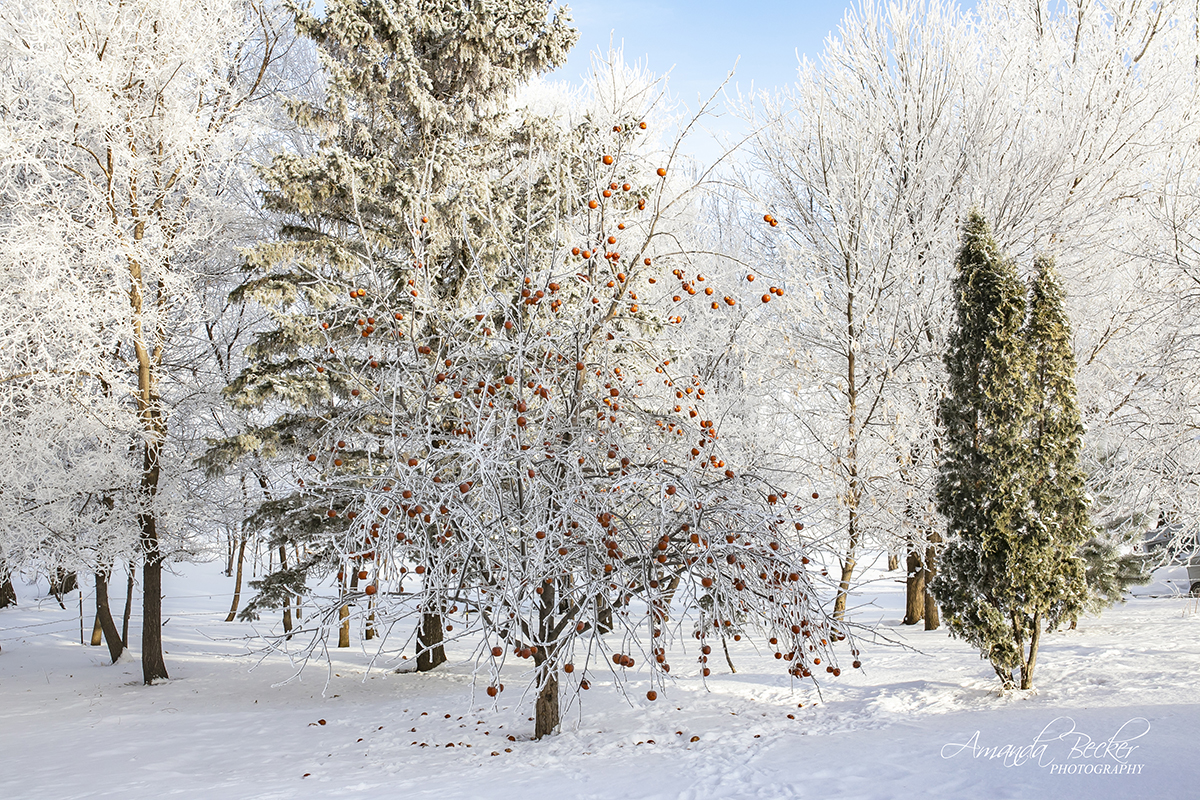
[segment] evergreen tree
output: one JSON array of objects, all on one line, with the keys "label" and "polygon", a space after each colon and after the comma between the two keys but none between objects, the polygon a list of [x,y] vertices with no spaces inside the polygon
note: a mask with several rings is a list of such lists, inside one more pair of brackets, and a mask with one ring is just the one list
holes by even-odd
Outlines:
[{"label": "evergreen tree", "polygon": [[1071,331],[1064,307],[1064,296],[1051,259],[1040,257],[1035,260],[1035,273],[1031,282],[1025,337],[1032,361],[1031,385],[1035,399],[1028,430],[1031,452],[1032,539],[1023,543],[1014,565],[1020,574],[1036,578],[1028,586],[1027,608],[1035,612],[1028,668],[1030,679],[1022,678],[1023,688],[1028,688],[1036,656],[1037,621],[1045,622],[1052,629],[1065,620],[1075,620],[1089,595],[1080,549],[1095,533],[1089,514],[1091,500],[1086,491],[1086,475],[1080,460],[1084,431],[1076,399],[1075,371],[1076,367],[1071,341]]},{"label": "evergreen tree", "polygon": [[1033,454],[1025,435],[1037,399],[1029,384],[1034,365],[1023,332],[1026,303],[1014,265],[1000,253],[987,224],[978,212],[972,212],[966,225],[953,284],[956,316],[945,358],[948,386],[940,411],[944,437],[937,489],[937,509],[946,518],[948,535],[939,574],[931,586],[952,633],[974,644],[989,659],[1006,687],[1013,686],[1012,669],[1022,668],[1022,685],[1029,685],[1042,617],[1050,610],[1041,587],[1048,578],[1042,564],[1032,572],[1018,571],[1035,565],[1043,540],[1054,541],[1030,514]]},{"label": "evergreen tree", "polygon": [[[276,414],[262,427],[217,443],[206,458],[214,471],[248,455],[315,461],[314,442],[327,440],[328,466],[354,476],[315,487],[292,475],[286,486],[265,487],[268,499],[249,522],[271,534],[272,545],[301,544],[304,559],[276,571],[256,586],[260,593],[242,614],[251,616],[303,592],[309,572],[335,569],[344,555],[330,545],[337,530],[348,530],[353,516],[340,514],[347,492],[380,470],[376,452],[347,443],[334,432],[353,428],[374,433],[426,427],[427,404],[402,402],[390,413],[360,414],[361,371],[379,366],[375,356],[359,346],[386,324],[367,308],[388,307],[387,336],[434,344],[439,333],[413,307],[428,300],[453,309],[469,278],[469,266],[486,262],[502,243],[479,233],[516,225],[504,164],[520,140],[516,127],[506,125],[511,95],[530,77],[562,64],[577,35],[562,15],[548,19],[545,0],[513,0],[481,6],[434,1],[328,2],[324,19],[298,11],[298,32],[316,42],[328,82],[324,102],[292,104],[295,121],[320,140],[314,154],[280,153],[264,171],[267,205],[285,219],[278,241],[263,243],[248,255],[248,279],[234,294],[235,299],[256,301],[272,310],[275,328],[261,334],[247,353],[251,363],[226,391],[236,405]],[[429,608],[423,624],[418,664],[428,670],[444,660],[438,609]],[[357,589],[360,568],[338,573],[343,594]],[[339,644],[348,646],[349,622],[342,626]],[[328,510],[319,519],[311,512],[315,504]],[[432,262],[439,266],[432,276],[423,268]]]},{"label": "evergreen tree", "polygon": [[[1110,606],[1123,601],[1130,586],[1147,584],[1152,578],[1147,568],[1145,556],[1124,550],[1122,546],[1130,543],[1128,538],[1103,531],[1086,541],[1079,550],[1079,557],[1083,563],[1088,594],[1081,610],[1097,613]],[[1075,628],[1077,620],[1077,615],[1070,616],[1070,627]]]},{"label": "evergreen tree", "polygon": [[[1070,345],[1070,328],[1063,309],[1063,293],[1051,261],[1040,257],[1035,263],[1035,274],[1031,288],[1028,336],[1036,360],[1035,387],[1039,394],[1039,414],[1035,416],[1032,434],[1041,462],[1039,469],[1047,478],[1035,488],[1035,503],[1040,518],[1055,527],[1061,547],[1062,567],[1055,577],[1062,584],[1052,588],[1060,597],[1050,616],[1052,626],[1068,621],[1073,629],[1081,612],[1096,613],[1122,600],[1129,587],[1150,581],[1143,557],[1126,550],[1133,542],[1129,533],[1121,533],[1126,520],[1120,519],[1101,530],[1096,530],[1090,520],[1089,509],[1093,504],[1085,489],[1086,475],[1081,460],[1083,428],[1075,397],[1075,361]],[[1074,559],[1064,556],[1076,547]]]}]

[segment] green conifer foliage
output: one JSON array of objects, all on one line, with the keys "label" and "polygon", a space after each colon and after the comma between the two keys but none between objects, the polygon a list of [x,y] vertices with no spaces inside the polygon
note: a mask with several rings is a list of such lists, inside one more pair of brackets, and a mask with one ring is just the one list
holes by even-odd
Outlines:
[{"label": "green conifer foliage", "polygon": [[[359,400],[376,388],[366,376],[379,369],[377,339],[437,344],[438,331],[415,309],[432,304],[453,310],[472,279],[466,267],[480,263],[516,223],[513,181],[504,171],[514,149],[528,148],[527,138],[508,119],[511,96],[531,77],[561,65],[577,36],[564,15],[549,16],[546,0],[512,0],[483,4],[446,3],[433,0],[330,1],[322,19],[298,10],[298,31],[316,43],[327,79],[322,102],[291,104],[295,121],[319,140],[313,154],[280,153],[262,170],[267,204],[285,220],[279,236],[248,253],[246,282],[233,293],[234,300],[257,302],[269,310],[273,324],[247,351],[250,364],[226,391],[236,406],[264,410],[267,421],[259,428],[215,444],[205,459],[214,471],[249,453],[276,459],[284,470],[249,523],[278,543],[300,544],[305,557],[255,585],[260,593],[242,614],[285,604],[289,595],[303,593],[309,571],[326,571],[345,560],[333,542],[352,525],[345,498],[354,485],[365,485],[384,468],[378,448],[363,445],[384,433],[428,426],[425,404],[412,397],[365,408]],[[328,470],[330,480],[308,482],[287,473],[286,464],[306,461]],[[437,642],[430,642],[420,663],[428,668],[441,658]],[[360,570],[356,567],[338,573],[345,594]]]},{"label": "green conifer foliage", "polygon": [[949,392],[940,409],[946,437],[937,491],[938,509],[948,522],[948,539],[934,593],[945,612],[951,632],[977,646],[1008,688],[1017,684],[1012,671],[1019,669],[1020,688],[1031,688],[1041,631],[1074,614],[1086,593],[1077,549],[1090,532],[1079,452],[1082,429],[1075,404],[1074,365],[1062,296],[1050,262],[1040,260],[1028,307],[1013,265],[999,251],[982,216],[973,212],[965,228],[954,286],[958,317],[946,356]]},{"label": "green conifer foliage", "polygon": [[1075,361],[1071,343],[1070,324],[1065,312],[1063,292],[1050,259],[1038,258],[1030,290],[1026,339],[1033,361],[1034,407],[1029,426],[1031,448],[1031,490],[1037,547],[1023,546],[1017,565],[1021,572],[1042,577],[1036,589],[1031,588],[1028,606],[1052,628],[1063,621],[1077,617],[1088,595],[1083,560],[1077,556],[1082,545],[1096,533],[1089,517],[1090,500],[1085,489],[1086,477],[1081,461],[1083,427],[1076,401]]},{"label": "green conifer foliage", "polygon": [[[1122,546],[1131,546],[1130,536],[1123,537],[1105,532],[1093,537],[1084,543],[1079,552],[1079,557],[1083,561],[1089,594],[1082,610],[1097,613],[1110,606],[1123,601],[1130,587],[1148,583],[1151,579],[1145,556],[1125,550]],[[1071,627],[1075,626],[1076,618],[1071,616]]]}]

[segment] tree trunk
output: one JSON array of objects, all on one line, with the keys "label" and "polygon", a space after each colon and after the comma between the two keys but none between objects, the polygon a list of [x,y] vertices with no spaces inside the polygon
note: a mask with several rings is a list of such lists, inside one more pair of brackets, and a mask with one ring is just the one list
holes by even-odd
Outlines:
[{"label": "tree trunk", "polygon": [[[302,619],[301,593],[294,596],[295,614],[295,620],[298,625]],[[300,548],[298,544],[294,544],[294,556],[298,565],[302,561]]]},{"label": "tree trunk", "polygon": [[890,571],[896,571],[899,567],[899,557],[897,553],[888,553],[887,570]]},{"label": "tree trunk", "polygon": [[78,586],[76,572],[69,572],[61,568],[56,568],[54,574],[49,577],[50,587],[50,592],[56,599],[60,606],[65,609],[64,599],[65,595],[75,590]]},{"label": "tree trunk", "polygon": [[[146,512],[138,515],[143,559],[143,589],[142,650],[141,657],[144,685],[152,685],[155,681],[169,678],[165,665],[162,642],[162,566],[163,560],[157,528],[157,519],[154,507],[160,475],[158,461],[161,438],[146,443],[143,450],[143,462],[142,485],[144,500],[149,506]],[[158,418],[157,410],[152,406],[144,413],[151,417]],[[159,422],[152,422],[148,425],[157,432],[160,426]]]},{"label": "tree trunk", "polygon": [[127,565],[127,594],[123,614],[121,637],[122,644],[125,649],[129,649],[129,625],[132,612],[133,596],[135,585],[135,567],[132,562]]},{"label": "tree trunk", "polygon": [[1014,683],[1011,670],[1005,670],[993,663],[993,667],[1000,680],[1004,690],[1013,689]]},{"label": "tree trunk", "polygon": [[142,652],[141,656],[144,684],[150,685],[155,681],[169,678],[164,662],[162,643],[162,557],[157,548],[157,538],[153,542],[153,550],[148,550],[143,568],[143,599]]},{"label": "tree trunk", "polygon": [[542,667],[543,682],[537,696],[535,708],[535,726],[534,739],[539,740],[548,735],[552,734],[560,725],[560,713],[558,684],[557,673],[550,671],[553,667]]},{"label": "tree trunk", "polygon": [[935,546],[941,542],[941,536],[935,531],[930,531],[926,540],[930,543],[926,549],[923,567],[924,571],[924,582],[925,606],[924,610],[925,624],[925,630],[937,630],[940,625],[940,615],[936,601],[932,593],[929,589],[937,573],[936,566],[937,552]]},{"label": "tree trunk", "polygon": [[351,592],[357,588],[357,565],[351,565],[351,574],[348,589],[344,580],[342,584],[343,603],[339,610],[339,617],[341,621],[339,632],[339,648],[348,648],[350,645],[350,618],[349,603],[344,598]]},{"label": "tree trunk", "polygon": [[[139,368],[139,405],[144,431],[148,438],[143,447],[143,464],[141,486],[144,501],[147,505],[146,511],[138,515],[141,548],[143,555],[143,586],[141,656],[144,685],[169,678],[165,665],[162,642],[162,567],[164,558],[157,528],[157,517],[155,507],[161,474],[159,460],[166,431],[158,404],[159,400],[150,372],[150,358],[139,341],[137,345]],[[140,319],[135,324],[140,339]]]},{"label": "tree trunk", "polygon": [[848,594],[856,565],[856,557],[859,535],[856,525],[857,521],[855,511],[851,508],[850,540],[843,558],[839,584],[834,606],[834,618],[840,620],[844,618],[848,598]]},{"label": "tree trunk", "polygon": [[903,624],[908,625],[915,625],[924,618],[926,603],[926,588],[925,573],[919,549],[911,545],[906,560],[907,573],[906,578],[906,603]]},{"label": "tree trunk", "polygon": [[558,729],[561,721],[557,670],[552,642],[556,620],[554,614],[556,604],[557,584],[552,581],[543,585],[543,591],[536,602],[540,602],[538,636],[540,642],[534,657],[537,670],[539,689],[535,704],[535,724],[534,739],[539,740],[551,734]]},{"label": "tree trunk", "polygon": [[[673,574],[667,582],[661,594],[662,602],[661,612],[664,623],[670,619],[670,607],[672,603],[676,592],[680,584],[681,578],[679,574]],[[609,616],[610,627],[611,629],[611,612]]]},{"label": "tree trunk", "polygon": [[417,637],[418,645],[417,668],[419,672],[429,672],[447,661],[443,646],[444,634],[441,614],[430,611],[426,611],[422,614],[421,627]]},{"label": "tree trunk", "polygon": [[230,609],[225,621],[234,622],[240,601],[240,595],[243,578],[243,571],[247,536],[243,534],[238,545],[236,559],[236,569],[235,586]]},{"label": "tree trunk", "polygon": [[100,646],[103,642],[103,632],[99,614],[97,613],[94,618],[94,622],[92,634],[89,644],[94,647]]},{"label": "tree trunk", "polygon": [[[289,640],[293,626],[291,604],[291,599],[289,595],[285,599],[283,611],[283,626],[285,634]],[[287,571],[287,557],[285,544],[281,542],[278,549],[280,560],[280,571]]]},{"label": "tree trunk", "polygon": [[104,638],[107,643],[112,663],[116,663],[120,658],[125,648],[124,643],[120,636],[110,610],[107,574],[98,570],[95,574],[96,600],[96,617]]},{"label": "tree trunk", "polygon": [[596,625],[598,633],[603,634],[610,633],[613,629],[613,609],[606,597],[599,597],[596,601],[598,605],[596,617],[597,622]]},{"label": "tree trunk", "polygon": [[0,609],[16,605],[17,601],[15,589],[11,579],[11,574],[4,576],[3,581],[0,581]]},{"label": "tree trunk", "polygon": [[349,618],[350,614],[348,605],[344,604],[339,609],[339,618],[340,620],[338,646],[340,648],[348,648],[350,645],[350,625]]},{"label": "tree trunk", "polygon": [[1027,690],[1033,688],[1033,676],[1037,658],[1041,631],[1041,612],[1036,612],[1034,617],[1028,656],[1021,668],[1021,676],[1020,689]]},{"label": "tree trunk", "polygon": [[[144,685],[169,677],[165,666],[162,643],[162,573],[163,555],[157,526],[156,503],[161,474],[160,460],[167,435],[167,425],[162,412],[158,370],[162,369],[165,333],[161,327],[149,332],[146,325],[154,316],[144,307],[148,303],[161,307],[166,298],[162,283],[158,282],[156,298],[146,297],[146,281],[140,261],[131,256],[127,263],[130,275],[129,292],[133,347],[137,380],[137,408],[142,437],[141,502],[145,504],[145,511],[137,516],[143,562],[142,668]],[[146,220],[138,212],[134,213],[133,241],[140,243],[144,239]]]},{"label": "tree trunk", "polygon": [[848,511],[848,542],[841,564],[841,573],[834,608],[834,618],[840,621],[844,618],[849,591],[855,567],[860,534],[857,508],[862,498],[862,492],[858,478],[857,450],[859,430],[857,409],[858,403],[858,389],[855,340],[855,299],[852,257],[847,253],[844,265],[844,280],[848,290],[845,311],[847,336],[846,365],[847,432],[848,444],[845,462],[849,481],[846,500]]}]

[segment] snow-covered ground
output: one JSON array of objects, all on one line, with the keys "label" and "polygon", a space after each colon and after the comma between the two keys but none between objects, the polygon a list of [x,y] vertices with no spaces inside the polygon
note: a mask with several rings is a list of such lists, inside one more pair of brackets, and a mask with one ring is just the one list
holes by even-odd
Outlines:
[{"label": "snow-covered ground", "polygon": [[[78,593],[69,595],[65,612],[38,587],[19,585],[20,607],[0,611],[0,798],[8,800],[108,797],[125,798],[481,798],[1023,798],[1200,798],[1200,603],[1188,598],[1138,598],[1043,640],[1035,692],[998,697],[993,673],[971,648],[941,631],[927,632],[898,625],[904,586],[883,572],[860,594],[857,620],[880,623],[883,634],[909,647],[864,643],[863,669],[823,683],[820,694],[808,684],[793,684],[769,653],[758,654],[744,640],[732,652],[736,675],[716,656],[707,686],[698,681],[694,658],[676,655],[678,682],[649,703],[641,684],[631,683],[628,701],[597,675],[581,704],[571,704],[560,736],[531,742],[532,699],[502,695],[496,707],[472,683],[467,664],[452,664],[432,674],[397,674],[384,669],[367,670],[371,655],[357,648],[335,652],[331,671],[312,664],[299,680],[284,684],[294,668],[278,654],[263,661],[247,656],[249,625],[223,622],[232,582],[211,564],[188,566],[187,576],[167,577],[165,642],[171,682],[143,688],[136,660],[107,666],[106,648],[79,645]],[[121,586],[114,587],[113,605],[122,604]]]}]

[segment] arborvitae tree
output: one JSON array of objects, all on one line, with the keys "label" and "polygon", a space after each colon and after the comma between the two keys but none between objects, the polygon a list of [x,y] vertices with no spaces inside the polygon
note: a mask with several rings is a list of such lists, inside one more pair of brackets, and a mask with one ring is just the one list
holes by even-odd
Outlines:
[{"label": "arborvitae tree", "polygon": [[[297,123],[320,139],[314,155],[280,154],[264,172],[268,205],[286,219],[278,241],[261,244],[248,256],[248,281],[233,294],[237,300],[252,299],[271,309],[276,328],[261,334],[247,353],[252,363],[227,389],[236,405],[279,413],[257,431],[217,443],[207,459],[214,470],[248,455],[296,459],[317,449],[336,453],[330,464],[362,477],[373,475],[373,452],[326,439],[348,414],[363,431],[403,430],[426,423],[384,412],[360,417],[354,412],[361,389],[353,374],[377,364],[368,356],[346,369],[345,359],[384,321],[340,313],[338,296],[387,304],[394,335],[433,341],[440,333],[424,325],[397,330],[419,297],[413,279],[437,302],[455,307],[471,264],[486,263],[495,240],[478,234],[513,224],[502,166],[518,135],[505,124],[512,94],[531,76],[560,66],[577,35],[562,15],[548,19],[545,0],[510,0],[485,6],[384,0],[327,3],[323,20],[298,11],[298,32],[316,42],[328,80],[324,103],[295,103],[291,110]],[[341,559],[329,546],[332,532],[348,528],[349,520],[337,514],[347,484],[324,485],[324,499],[294,478],[275,488],[250,522],[272,535],[272,546],[301,544],[307,554],[299,563],[285,564],[257,586],[259,594],[243,613],[286,604],[290,595],[302,593],[309,571],[333,571]],[[423,625],[418,664],[428,670],[443,662],[439,609],[429,608]],[[345,594],[357,585],[359,568],[338,575]],[[434,281],[419,274],[429,262],[439,265]],[[329,509],[328,516],[314,517],[314,503]],[[348,622],[339,643],[348,646]],[[435,413],[418,402],[418,414]]]},{"label": "arborvitae tree", "polygon": [[1048,538],[1044,527],[1034,525],[1028,510],[1031,503],[1032,454],[1025,436],[1036,398],[1030,385],[1033,363],[1022,332],[1026,307],[1023,288],[1012,264],[1001,254],[983,217],[974,211],[966,224],[953,285],[956,316],[946,355],[947,393],[940,406],[943,437],[937,492],[937,509],[946,518],[948,535],[938,576],[931,587],[952,633],[974,644],[990,660],[1006,688],[1013,685],[1012,669],[1022,668],[1022,686],[1029,685],[1042,617],[1050,608],[1041,600],[1051,563],[1039,563],[1029,546]]},{"label": "arborvitae tree", "polygon": [[948,614],[951,631],[976,645],[992,663],[1005,688],[1016,686],[1013,670],[1020,668],[1019,688],[1031,689],[1041,633],[1077,616],[1089,595],[1078,549],[1093,534],[1080,454],[1083,430],[1075,397],[1075,364],[1062,292],[1049,259],[1038,258],[1027,304],[1012,264],[1000,254],[981,215],[972,213],[965,230],[956,279],[957,322],[946,358],[949,392],[941,408],[945,439],[938,491],[939,510],[948,520],[949,540],[934,592]]},{"label": "arborvitae tree", "polygon": [[1033,367],[1031,386],[1035,401],[1030,421],[1032,524],[1028,540],[1017,552],[1016,570],[1031,579],[1025,606],[1033,611],[1028,677],[1022,677],[1022,688],[1028,688],[1034,666],[1039,622],[1052,627],[1077,616],[1089,594],[1079,550],[1095,532],[1089,516],[1090,502],[1085,486],[1086,476],[1080,458],[1084,431],[1076,401],[1075,360],[1071,342],[1071,327],[1064,308],[1064,297],[1051,259],[1038,257],[1030,289],[1028,318],[1025,336]]},{"label": "arborvitae tree", "polygon": [[1096,531],[1090,519],[1091,500],[1086,491],[1086,475],[1081,460],[1083,426],[1076,400],[1075,361],[1070,342],[1071,330],[1063,307],[1064,297],[1051,260],[1042,257],[1035,261],[1035,273],[1031,288],[1027,337],[1035,363],[1033,386],[1038,399],[1031,429],[1037,480],[1034,486],[1034,508],[1041,522],[1054,534],[1057,546],[1050,558],[1058,565],[1053,574],[1054,582],[1044,588],[1052,595],[1048,622],[1052,627],[1068,620],[1072,628],[1083,611],[1097,612],[1121,600],[1127,587],[1149,581],[1141,557],[1122,550],[1121,535]]},{"label": "arborvitae tree", "polygon": [[[1152,577],[1146,568],[1146,556],[1124,550],[1122,546],[1130,543],[1127,537],[1102,532],[1086,541],[1079,550],[1079,557],[1083,563],[1088,591],[1088,596],[1083,605],[1083,611],[1098,613],[1105,608],[1124,601],[1126,592],[1133,586],[1148,583]],[[1077,615],[1071,615],[1069,627],[1076,628]]]}]

